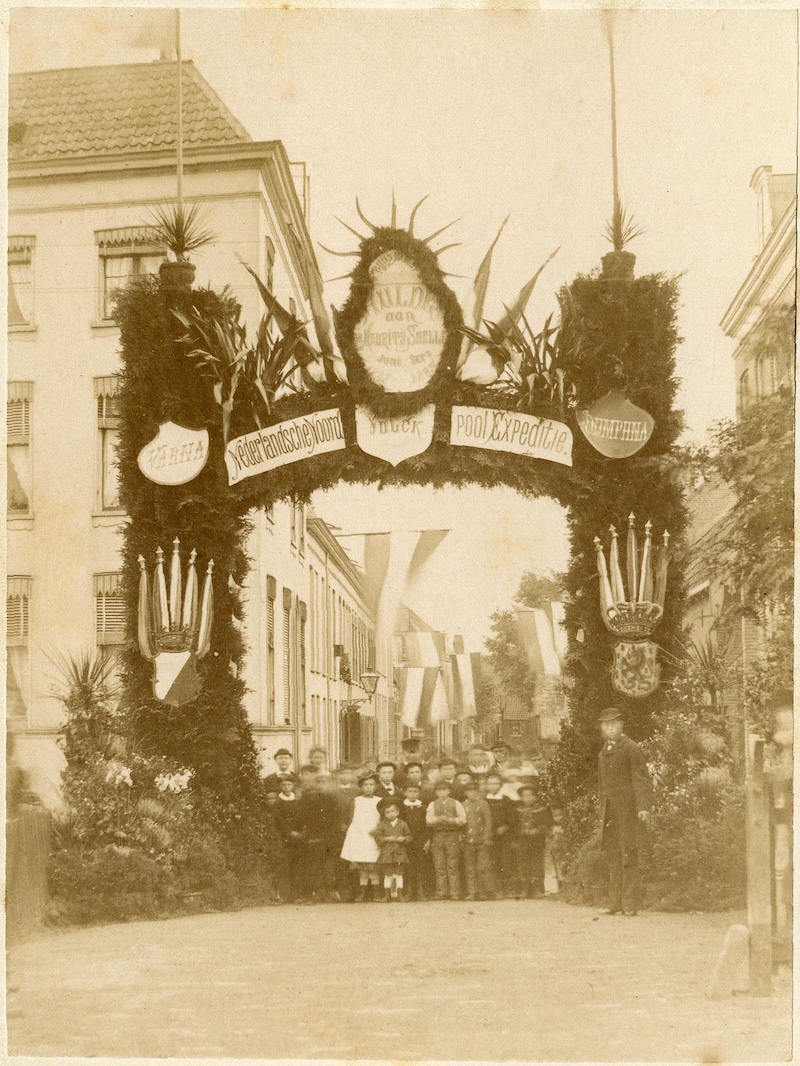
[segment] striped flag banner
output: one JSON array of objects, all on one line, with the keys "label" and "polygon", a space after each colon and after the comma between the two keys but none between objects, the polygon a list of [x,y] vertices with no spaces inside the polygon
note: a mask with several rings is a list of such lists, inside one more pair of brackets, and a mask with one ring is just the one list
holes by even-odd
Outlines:
[{"label": "striped flag banner", "polygon": [[405,681],[402,687],[402,695],[400,703],[400,713],[402,724],[409,728],[418,728],[418,722],[420,715],[420,709],[426,670],[419,667],[408,667],[403,669],[405,673]]},{"label": "striped flag banner", "polygon": [[456,705],[458,717],[462,719],[472,717],[477,714],[472,668],[472,660],[470,654],[460,654],[453,656],[454,674],[456,681]]}]

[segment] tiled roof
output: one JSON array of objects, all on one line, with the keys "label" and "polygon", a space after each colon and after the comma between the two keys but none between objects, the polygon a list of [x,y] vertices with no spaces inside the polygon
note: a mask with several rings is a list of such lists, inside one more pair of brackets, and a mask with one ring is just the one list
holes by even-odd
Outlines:
[{"label": "tiled roof", "polygon": [[[165,61],[140,64],[60,69],[10,75],[9,83],[9,162],[78,158],[173,148],[176,142],[176,63]],[[183,62],[183,91],[184,145],[188,147],[239,143],[252,140],[190,61]]]},{"label": "tiled roof", "polygon": [[688,496],[689,522],[687,537],[689,544],[695,544],[704,537],[733,510],[736,503],[736,496],[730,486],[719,477],[714,477]]}]

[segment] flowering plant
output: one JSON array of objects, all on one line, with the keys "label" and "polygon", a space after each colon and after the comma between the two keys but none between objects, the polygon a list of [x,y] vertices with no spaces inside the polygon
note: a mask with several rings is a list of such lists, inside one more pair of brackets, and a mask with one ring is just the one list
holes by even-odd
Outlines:
[{"label": "flowering plant", "polygon": [[190,781],[193,775],[193,770],[185,768],[183,768],[173,773],[162,773],[156,776],[154,780],[154,784],[157,790],[161,793],[168,792],[176,794],[182,793],[188,789]]}]

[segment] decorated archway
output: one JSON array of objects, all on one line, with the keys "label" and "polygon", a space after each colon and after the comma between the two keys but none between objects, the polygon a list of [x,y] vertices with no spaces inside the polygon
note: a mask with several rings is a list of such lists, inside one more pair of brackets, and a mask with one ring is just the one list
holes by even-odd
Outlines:
[{"label": "decorated archway", "polygon": [[[634,277],[634,258],[620,239],[595,273],[579,277],[557,295],[560,322],[534,329],[524,316],[525,301],[539,272],[499,322],[484,322],[479,309],[469,328],[431,245],[438,234],[423,240],[414,235],[414,212],[407,228],[372,226],[359,240],[348,301],[335,315],[336,351],[324,313],[315,314],[316,338],[257,280],[267,311],[251,340],[229,295],[169,285],[167,278],[140,280],[121,296],[117,310],[123,354],[120,463],[121,493],[131,520],[125,531],[124,568],[129,624],[124,676],[124,703],[137,743],[195,769],[196,778],[233,830],[259,798],[257,760],[244,707],[239,589],[248,570],[244,547],[249,511],[288,497],[307,500],[313,492],[342,482],[384,485],[507,485],[528,497],[549,496],[568,508],[571,544],[567,617],[571,712],[557,756],[565,787],[591,775],[595,712],[612,701],[629,704],[631,733],[645,736],[662,707],[655,642],[667,675],[681,616],[680,580],[664,587],[665,544],[659,561],[652,539],[668,531],[679,546],[685,518],[673,450],[682,422],[673,404],[676,283],[661,276]],[[176,542],[168,583],[158,552]],[[175,660],[154,690],[154,667]]]}]

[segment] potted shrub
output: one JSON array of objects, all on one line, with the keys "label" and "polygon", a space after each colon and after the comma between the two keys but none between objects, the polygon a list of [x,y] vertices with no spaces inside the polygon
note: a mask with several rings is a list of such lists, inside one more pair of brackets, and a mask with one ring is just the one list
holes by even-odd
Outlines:
[{"label": "potted shrub", "polygon": [[635,255],[624,248],[627,244],[644,231],[634,223],[632,215],[616,200],[614,207],[612,219],[607,228],[606,234],[614,249],[602,257],[602,275],[605,280],[632,281],[634,276]]},{"label": "potted shrub", "polygon": [[188,253],[213,241],[216,237],[212,230],[206,227],[197,204],[179,204],[157,207],[153,213],[154,238],[168,257],[161,265],[159,273],[164,287],[174,291],[191,289],[197,267],[186,257]]}]

